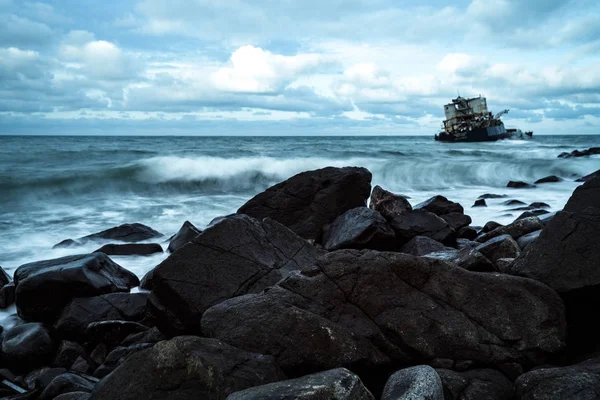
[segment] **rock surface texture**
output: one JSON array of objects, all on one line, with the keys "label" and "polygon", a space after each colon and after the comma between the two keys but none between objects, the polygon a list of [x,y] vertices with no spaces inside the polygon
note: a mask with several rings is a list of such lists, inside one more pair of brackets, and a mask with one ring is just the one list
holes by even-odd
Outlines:
[{"label": "rock surface texture", "polygon": [[383,391],[382,400],[444,400],[442,382],[438,374],[431,366],[417,366],[401,370],[393,374],[389,379]]},{"label": "rock surface texture", "polygon": [[395,194],[383,189],[379,186],[375,186],[371,194],[369,208],[379,212],[382,216],[388,220],[392,219],[403,212],[412,210],[412,207],[408,200],[402,196]]},{"label": "rock surface texture", "polygon": [[366,207],[358,207],[347,211],[332,222],[325,231],[323,238],[323,247],[330,251],[344,248],[363,249],[363,248],[384,250],[391,249],[395,246],[395,233],[383,216],[376,211]]}]

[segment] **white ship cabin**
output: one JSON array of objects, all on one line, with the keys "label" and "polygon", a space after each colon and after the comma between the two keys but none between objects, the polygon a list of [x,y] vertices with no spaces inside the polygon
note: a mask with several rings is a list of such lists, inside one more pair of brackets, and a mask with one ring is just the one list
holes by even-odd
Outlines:
[{"label": "white ship cabin", "polygon": [[444,106],[446,121],[459,120],[463,117],[483,116],[488,114],[486,98],[481,96],[474,98],[466,99],[459,96],[450,103]]}]

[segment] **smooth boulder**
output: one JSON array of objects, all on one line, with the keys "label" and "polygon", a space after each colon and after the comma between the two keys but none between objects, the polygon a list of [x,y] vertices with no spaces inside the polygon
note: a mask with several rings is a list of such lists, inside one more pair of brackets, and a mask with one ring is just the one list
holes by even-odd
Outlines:
[{"label": "smooth boulder", "polygon": [[509,181],[507,185],[507,187],[512,188],[533,188],[536,186],[522,181]]},{"label": "smooth boulder", "polygon": [[185,221],[179,231],[170,239],[168,247],[168,252],[172,253],[186,244],[199,235],[202,231],[194,226],[191,222]]},{"label": "smooth boulder", "polygon": [[554,175],[552,175],[545,177],[537,180],[537,181],[533,182],[536,184],[547,183],[553,183],[562,181],[563,180],[559,177]]},{"label": "smooth boulder", "polygon": [[145,243],[143,244],[135,243],[133,244],[107,244],[96,250],[93,252],[100,252],[109,255],[125,256],[132,255],[136,255],[141,256],[150,255],[163,252],[162,248],[159,244],[153,243]]},{"label": "smooth boulder", "polygon": [[14,304],[16,287],[14,281],[6,284],[0,288],[0,309],[5,309]]},{"label": "smooth boulder", "polygon": [[350,167],[340,168],[328,167],[322,169],[300,173],[276,185],[257,195],[246,203],[238,210],[238,214],[245,214],[260,220],[267,217],[279,222],[303,238],[320,241],[322,228],[350,209],[366,205],[366,201],[371,191],[371,174],[366,168]]},{"label": "smooth boulder", "polygon": [[536,231],[526,234],[522,236],[517,240],[517,244],[518,244],[520,248],[524,250],[528,246],[536,240],[537,240],[540,235],[542,231],[541,229]]},{"label": "smooth boulder", "polygon": [[464,213],[464,208],[459,204],[448,200],[445,196],[437,195],[425,201],[414,206],[414,210],[422,209],[433,213],[439,216],[452,213]]},{"label": "smooth boulder", "polygon": [[422,209],[416,209],[412,211],[407,211],[395,217],[390,223],[396,234],[399,244],[405,244],[416,236],[425,236],[445,244],[454,244],[456,237],[455,232],[445,220],[433,213]]},{"label": "smooth boulder", "polygon": [[76,255],[22,265],[15,271],[16,297],[16,305],[19,316],[25,320],[32,321],[45,321],[52,322],[71,299],[78,297],[87,297],[116,292],[128,292],[131,288],[139,285],[139,280],[134,274],[119,266],[103,253],[91,253],[93,254]]},{"label": "smooth boulder", "polygon": [[385,386],[381,399],[384,400],[444,400],[442,382],[437,372],[431,367],[426,365],[422,365],[404,369],[398,371],[391,376]]},{"label": "smooth boulder", "polygon": [[0,361],[2,365],[9,368],[15,372],[25,372],[30,371],[36,367],[46,366],[52,359],[56,348],[55,343],[46,327],[40,323],[25,323],[14,327],[8,330],[5,334],[2,340]]},{"label": "smooth boulder", "polygon": [[346,248],[361,249],[365,248],[372,249],[380,249],[384,250],[393,248],[395,244],[395,233],[383,216],[376,211],[366,207],[358,207],[347,211],[336,219],[327,228],[323,236],[323,247],[329,251]]},{"label": "smooth boulder", "polygon": [[487,207],[487,203],[486,203],[485,199],[477,199],[473,205],[472,207]]},{"label": "smooth boulder", "polygon": [[94,389],[94,385],[91,381],[73,373],[64,373],[56,377],[47,385],[39,396],[39,400],[51,400],[62,394],[74,392],[90,392]]},{"label": "smooth boulder", "polygon": [[472,220],[470,216],[457,212],[451,212],[453,213],[445,214],[439,216],[448,223],[450,227],[456,231],[458,231],[462,228],[466,227],[471,224]]},{"label": "smooth boulder", "polygon": [[148,226],[138,223],[131,224],[125,224],[92,234],[86,236],[79,239],[79,242],[105,240],[113,240],[130,243],[143,241],[164,236],[164,235]]},{"label": "smooth boulder", "polygon": [[382,216],[388,220],[392,219],[403,212],[412,210],[412,206],[406,198],[400,195],[395,194],[384,189],[377,185],[374,187],[370,197],[369,208],[379,212]]}]

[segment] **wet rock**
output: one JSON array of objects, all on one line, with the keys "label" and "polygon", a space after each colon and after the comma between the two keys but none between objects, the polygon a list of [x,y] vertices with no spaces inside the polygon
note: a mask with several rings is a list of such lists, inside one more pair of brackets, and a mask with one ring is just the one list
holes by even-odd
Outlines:
[{"label": "wet rock", "polygon": [[85,332],[89,324],[93,322],[112,320],[137,321],[142,321],[146,315],[146,311],[148,298],[148,293],[112,293],[99,296],[73,299],[63,310],[55,325],[55,327],[62,337],[80,340],[85,339]]},{"label": "wet rock", "polygon": [[505,258],[515,258],[519,256],[521,251],[516,241],[508,234],[504,234],[493,238],[476,247],[477,252],[478,251],[498,266],[497,260]]},{"label": "wet rock", "polygon": [[167,339],[155,326],[146,331],[132,334],[123,340],[122,345],[127,346],[144,343],[156,343],[163,340]]},{"label": "wet rock", "polygon": [[543,224],[545,226],[549,225],[548,224],[556,214],[558,212],[553,212],[545,214],[538,216],[538,217]]},{"label": "wet rock", "polygon": [[462,213],[455,212],[453,213],[446,214],[439,216],[445,221],[446,221],[453,230],[457,231],[464,227],[466,227],[471,224],[472,220],[471,217]]},{"label": "wet rock", "polygon": [[519,181],[509,181],[507,185],[507,187],[514,188],[533,188],[536,186],[525,182]]},{"label": "wet rock", "polygon": [[73,392],[90,392],[94,389],[94,384],[88,380],[72,373],[64,373],[54,378],[45,388],[39,397],[40,400],[51,400],[62,394]]},{"label": "wet rock", "polygon": [[385,250],[394,248],[395,242],[395,233],[384,217],[376,211],[366,207],[358,207],[347,211],[332,222],[327,228],[323,236],[323,245],[325,249],[330,251],[345,248],[361,249],[364,248]]},{"label": "wet rock", "polygon": [[134,255],[141,256],[150,255],[163,252],[162,248],[159,244],[153,243],[146,244],[107,244],[93,252],[100,252],[109,255],[125,256],[130,255]]},{"label": "wet rock", "polygon": [[282,381],[260,386],[254,387],[233,393],[227,397],[227,400],[270,400],[287,399],[310,400],[330,399],[333,400],[374,400],[373,396],[364,386],[359,377],[344,368],[339,368],[331,370],[309,375],[294,379]]},{"label": "wet rock", "polygon": [[64,368],[51,368],[45,367],[30,372],[30,373],[25,376],[25,382],[28,389],[32,390],[44,388],[49,385],[52,380],[56,377],[68,371]]},{"label": "wet rock", "polygon": [[504,198],[508,197],[508,196],[504,194],[498,195],[500,194],[486,194],[479,196],[478,199],[495,199]]},{"label": "wet rock", "polygon": [[600,247],[597,239],[600,235],[600,176],[585,183],[576,189],[563,210],[557,213],[542,231],[536,241],[530,244],[512,266],[511,273],[535,279],[544,283],[561,294],[566,304],[569,326],[569,337],[571,353],[584,353],[595,349],[600,340],[600,329],[590,315],[594,315],[600,304],[600,270],[597,263],[600,258]]},{"label": "wet rock", "polygon": [[473,227],[466,226],[461,228],[457,231],[457,238],[462,239],[467,239],[470,241],[475,239],[478,235],[478,230]]},{"label": "wet rock", "polygon": [[270,188],[251,199],[237,211],[241,214],[245,214],[260,220],[267,217],[279,222],[303,238],[320,241],[322,228],[350,209],[366,205],[366,201],[371,191],[371,174],[367,169],[352,167],[340,168],[328,167],[322,169],[300,173]]},{"label": "wet rock", "polygon": [[597,177],[600,177],[600,170],[598,170],[594,172],[578,179],[577,178],[576,182],[587,182],[587,181]]},{"label": "wet rock", "polygon": [[0,265],[0,287],[1,287],[7,284],[11,281],[10,277],[2,267]]},{"label": "wet rock", "polygon": [[59,346],[56,352],[52,365],[57,367],[70,368],[76,360],[80,357],[85,357],[86,355],[85,349],[78,343],[70,341],[62,341]]},{"label": "wet rock", "polygon": [[469,271],[476,272],[492,272],[496,271],[495,265],[486,257],[474,248],[469,247],[459,250],[451,250],[429,253],[425,257],[453,263]]},{"label": "wet rock", "polygon": [[537,239],[542,231],[541,229],[522,236],[517,240],[517,243],[522,250],[523,250]]},{"label": "wet rock", "polygon": [[5,334],[2,340],[1,353],[2,364],[9,366],[12,372],[29,371],[35,368],[49,364],[53,357],[56,347],[54,342],[50,335],[49,331],[40,323],[25,323],[14,327],[8,330]]},{"label": "wet rock", "polygon": [[519,205],[524,205],[527,203],[521,202],[523,201],[512,199],[514,200],[509,200],[502,203],[502,205],[510,206]]},{"label": "wet rock", "polygon": [[472,207],[487,207],[487,205],[485,199],[480,199],[476,200]]},{"label": "wet rock", "polygon": [[446,400],[478,400],[482,399],[491,400],[513,400],[514,393],[512,382],[505,377],[501,372],[493,369],[478,369],[462,372],[457,372],[446,369],[436,369],[437,372],[441,379],[444,390],[444,395]]},{"label": "wet rock", "polygon": [[452,250],[452,249],[428,237],[422,236],[416,236],[410,240],[407,244],[402,247],[401,251],[404,253],[411,254],[417,256],[422,256],[429,253],[436,252]]},{"label": "wet rock", "polygon": [[169,243],[168,250],[171,253],[175,252],[178,249],[189,242],[201,233],[202,231],[194,226],[193,224],[186,220],[180,229],[171,239]]},{"label": "wet rock", "polygon": [[453,213],[464,213],[464,208],[459,204],[448,200],[445,196],[437,195],[421,203],[417,204],[414,208],[416,210],[425,210],[435,214],[439,216],[448,214]]},{"label": "wet rock", "polygon": [[131,224],[125,224],[86,236],[79,239],[79,242],[105,240],[112,240],[131,243],[157,238],[164,236],[160,232],[156,231],[150,227],[139,223],[135,223]]},{"label": "wet rock", "polygon": [[517,400],[550,400],[557,399],[566,400],[597,399],[600,392],[600,360],[593,359],[576,365],[566,367],[554,368],[545,368],[533,370],[522,375],[516,380],[514,386]]},{"label": "wet rock", "polygon": [[126,359],[117,369],[98,383],[92,395],[95,400],[112,399],[131,400],[159,398],[164,399],[180,399],[193,398],[210,400],[224,398],[231,393],[251,387],[278,381],[285,378],[272,357],[246,352],[216,340],[189,336],[184,336],[161,342],[150,348],[140,351]]},{"label": "wet rock", "polygon": [[155,343],[140,343],[135,345],[121,346],[117,347],[110,352],[102,364],[98,367],[94,373],[94,377],[102,379],[113,371],[129,357],[134,354],[140,351],[153,347]]},{"label": "wet rock", "polygon": [[383,391],[382,400],[444,400],[442,382],[436,371],[431,366],[423,365],[404,369],[396,372],[389,379]]},{"label": "wet rock", "polygon": [[546,204],[548,203],[540,202],[533,202],[528,206],[534,209],[546,208],[550,208],[550,205]]},{"label": "wet rock", "polygon": [[456,234],[452,229],[447,222],[435,214],[422,209],[418,209],[411,211],[407,211],[396,217],[391,221],[391,225],[395,232],[399,243],[406,243],[416,236],[425,236],[446,244],[453,244],[456,238]]},{"label": "wet rock", "polygon": [[60,248],[70,248],[77,247],[82,245],[83,244],[79,242],[72,239],[66,239],[53,246],[53,249]]},{"label": "wet rock", "polygon": [[11,282],[6,284],[0,288],[0,309],[5,309],[14,304],[15,298],[15,292],[16,288],[14,282]]},{"label": "wet rock", "polygon": [[509,270],[513,262],[514,262],[515,258],[500,258],[495,261],[498,271],[503,272],[505,272]]},{"label": "wet rock", "polygon": [[498,227],[489,232],[479,236],[475,241],[482,243],[486,242],[491,239],[506,234],[510,235],[513,239],[518,240],[522,236],[529,233],[542,229],[544,224],[535,216],[517,220],[510,224]]},{"label": "wet rock", "polygon": [[562,180],[560,177],[554,175],[550,175],[550,176],[545,177],[535,181],[535,184],[547,183],[551,183],[563,181]]},{"label": "wet rock", "polygon": [[207,229],[187,245],[172,254],[154,269],[152,291],[150,301],[160,329],[167,332],[178,326],[177,319],[184,325],[184,330],[188,332],[199,332],[200,318],[203,312],[211,306],[229,298],[245,294],[258,292],[275,283],[295,270],[311,265],[320,253],[315,247],[280,224],[272,220],[266,219],[260,222],[246,215],[234,215]]},{"label": "wet rock", "polygon": [[575,150],[569,153],[567,152],[560,153],[557,158],[566,158],[581,157],[595,155],[599,155],[600,153],[600,147],[592,147],[592,148],[581,150]]},{"label": "wet rock", "polygon": [[263,293],[230,299],[209,309],[202,317],[202,332],[209,337],[214,337],[246,350],[275,355],[285,371],[309,373],[338,366],[361,368],[368,373],[376,366],[423,363],[436,357],[493,365],[513,362],[528,365],[538,365],[563,348],[566,327],[562,302],[556,293],[546,286],[530,279],[517,279],[509,275],[472,273],[445,262],[401,253],[347,250],[341,250],[324,255],[316,262],[315,267],[300,274],[291,275]]},{"label": "wet rock", "polygon": [[375,186],[371,194],[370,199],[369,208],[379,212],[382,216],[388,220],[392,220],[395,217],[403,212],[412,210],[412,206],[405,197],[390,192],[383,189],[379,186]]},{"label": "wet rock", "polygon": [[534,217],[538,217],[545,214],[548,214],[549,212],[545,210],[530,210],[532,211],[528,211],[524,212],[518,216],[515,220],[516,221],[528,218]]},{"label": "wet rock", "polygon": [[488,221],[484,226],[482,229],[482,232],[485,233],[490,232],[499,227],[504,226],[494,221]]},{"label": "wet rock", "polygon": [[148,327],[139,323],[131,321],[114,320],[110,321],[93,322],[89,324],[86,330],[86,335],[92,343],[105,343],[112,346],[118,345],[127,337],[132,334],[147,331]]},{"label": "wet rock", "polygon": [[99,365],[103,363],[107,355],[108,349],[107,345],[104,343],[99,343],[90,354],[90,359],[94,364]]},{"label": "wet rock", "polygon": [[71,299],[78,297],[87,297],[116,292],[127,292],[131,288],[139,285],[139,280],[134,274],[122,268],[103,253],[76,255],[22,265],[15,271],[16,295],[16,304],[19,315],[25,320],[36,321],[53,321]]}]

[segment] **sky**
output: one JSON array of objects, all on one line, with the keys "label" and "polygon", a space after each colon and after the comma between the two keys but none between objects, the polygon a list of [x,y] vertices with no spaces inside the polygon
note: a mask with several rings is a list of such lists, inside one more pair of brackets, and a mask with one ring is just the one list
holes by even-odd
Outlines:
[{"label": "sky", "polygon": [[39,2],[0,0],[0,134],[296,135],[432,135],[440,131],[444,105],[459,94],[464,97],[485,96],[491,111],[511,110],[503,119],[507,127],[533,130],[535,134],[600,134],[600,3],[596,0],[459,0],[455,1],[381,0],[105,0],[101,2],[66,0]]}]

